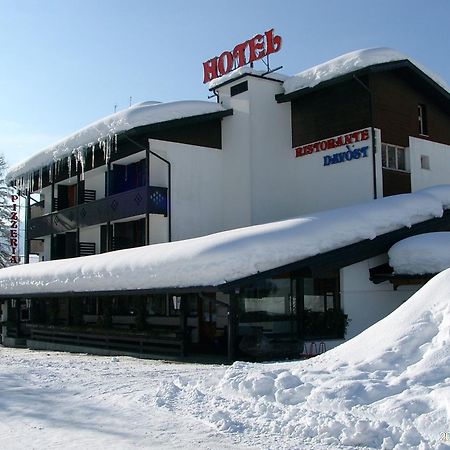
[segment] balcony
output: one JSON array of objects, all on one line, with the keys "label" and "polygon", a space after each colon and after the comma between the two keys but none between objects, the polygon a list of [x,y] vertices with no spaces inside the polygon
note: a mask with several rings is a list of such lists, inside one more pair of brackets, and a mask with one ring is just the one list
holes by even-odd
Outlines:
[{"label": "balcony", "polygon": [[40,217],[32,218],[29,222],[29,239],[33,239],[52,234],[62,233],[74,230],[78,228],[85,227],[118,220],[143,214],[156,214],[167,215],[167,188],[147,186],[144,186],[104,198],[68,208]]}]

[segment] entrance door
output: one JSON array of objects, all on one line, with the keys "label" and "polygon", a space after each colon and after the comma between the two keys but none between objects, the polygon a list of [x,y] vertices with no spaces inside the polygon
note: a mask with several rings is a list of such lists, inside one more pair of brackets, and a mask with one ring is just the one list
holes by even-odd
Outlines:
[{"label": "entrance door", "polygon": [[216,333],[215,312],[215,302],[213,297],[205,295],[202,295],[198,297],[198,310],[199,332],[199,344],[203,347],[212,349]]}]

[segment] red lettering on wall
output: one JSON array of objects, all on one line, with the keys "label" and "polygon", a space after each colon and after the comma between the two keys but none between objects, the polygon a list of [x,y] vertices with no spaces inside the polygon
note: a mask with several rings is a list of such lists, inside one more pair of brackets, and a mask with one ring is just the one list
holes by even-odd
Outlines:
[{"label": "red lettering on wall", "polygon": [[365,129],[354,132],[349,133],[332,138],[327,139],[319,141],[299,147],[295,148],[295,153],[296,157],[299,157],[314,153],[315,152],[324,151],[351,144],[369,139],[369,129]]}]

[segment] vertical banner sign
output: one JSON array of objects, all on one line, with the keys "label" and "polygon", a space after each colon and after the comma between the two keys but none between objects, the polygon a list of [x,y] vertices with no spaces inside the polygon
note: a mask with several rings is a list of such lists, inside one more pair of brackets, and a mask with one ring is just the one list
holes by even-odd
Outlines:
[{"label": "vertical banner sign", "polygon": [[11,251],[10,260],[10,264],[19,264],[18,246],[19,224],[19,217],[18,210],[19,212],[18,204],[19,196],[15,194],[11,194],[11,199],[12,205],[11,203],[10,223],[10,245]]}]

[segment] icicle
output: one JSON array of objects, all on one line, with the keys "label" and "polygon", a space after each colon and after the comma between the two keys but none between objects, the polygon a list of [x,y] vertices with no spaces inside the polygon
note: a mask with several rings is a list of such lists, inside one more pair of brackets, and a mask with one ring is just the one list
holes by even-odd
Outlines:
[{"label": "icicle", "polygon": [[39,170],[38,179],[38,190],[42,190],[43,182],[43,169],[42,166]]},{"label": "icicle", "polygon": [[80,177],[83,182],[84,179],[85,169],[86,153],[86,149],[78,149],[75,156],[76,158],[77,164],[77,168],[79,164],[81,167],[81,177]]},{"label": "icicle", "polygon": [[93,169],[95,165],[95,144],[93,144],[91,145],[92,153],[92,159],[91,168]]},{"label": "icicle", "polygon": [[99,144],[100,149],[103,151],[103,157],[105,164],[107,163],[106,158],[107,160],[106,155],[106,150],[104,145],[104,141],[100,141]]},{"label": "icicle", "polygon": [[104,140],[100,141],[100,145],[103,151],[104,159],[105,164],[108,164],[110,160],[111,154],[111,137],[110,135]]},{"label": "icicle", "polygon": [[53,164],[51,164],[48,166],[49,174],[49,181],[52,182],[53,178]]},{"label": "icicle", "polygon": [[116,133],[114,136],[114,152],[117,153],[118,147],[118,137]]},{"label": "icicle", "polygon": [[71,176],[71,165],[72,167],[71,155],[69,155],[67,159],[68,169],[68,173],[70,179]]}]

